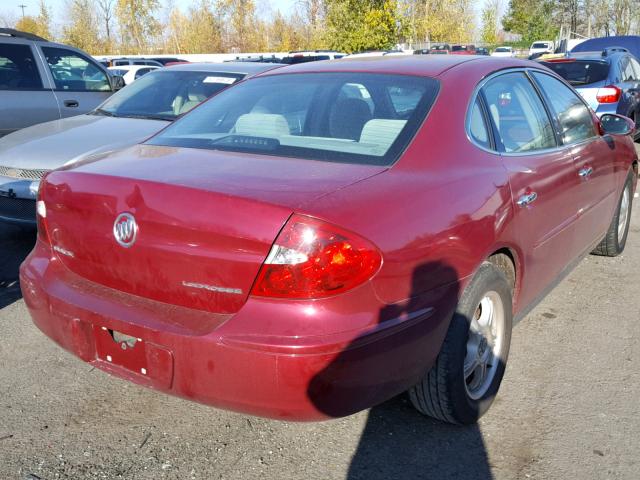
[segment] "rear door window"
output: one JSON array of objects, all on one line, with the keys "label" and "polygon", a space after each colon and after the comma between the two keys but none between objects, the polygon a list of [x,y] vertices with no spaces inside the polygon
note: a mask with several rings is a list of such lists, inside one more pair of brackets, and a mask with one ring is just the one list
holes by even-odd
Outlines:
[{"label": "rear door window", "polygon": [[621,62],[622,82],[632,82],[636,80],[635,72],[631,63],[629,57],[625,57]]},{"label": "rear door window", "polygon": [[629,61],[634,71],[634,78],[637,80],[635,81],[640,80],[640,63],[637,62],[634,58],[630,58],[630,60]]},{"label": "rear door window", "polygon": [[603,81],[607,79],[609,72],[609,65],[607,62],[595,60],[594,61],[582,60],[577,61],[545,62],[542,63],[563,78],[572,85],[577,87]]},{"label": "rear door window", "polygon": [[488,81],[482,88],[487,104],[490,115],[497,129],[505,152],[510,153],[517,153],[528,152],[556,147],[557,145],[553,128],[549,117],[541,100],[530,81],[523,72],[514,72],[498,76]]},{"label": "rear door window", "polygon": [[41,47],[48,64],[56,86],[57,90],[81,92],[86,91],[111,91],[110,83],[105,72],[97,66],[97,64],[70,50],[61,48],[47,47]]},{"label": "rear door window", "polygon": [[590,111],[580,98],[569,88],[561,82],[549,75],[533,72],[533,76],[539,84],[547,99],[558,121],[560,127],[562,140],[565,145],[579,142],[594,137],[596,134],[594,123]]},{"label": "rear door window", "polygon": [[37,65],[31,49],[28,45],[10,44],[6,44],[0,43],[0,90],[38,90],[43,88],[42,80],[38,71]]}]

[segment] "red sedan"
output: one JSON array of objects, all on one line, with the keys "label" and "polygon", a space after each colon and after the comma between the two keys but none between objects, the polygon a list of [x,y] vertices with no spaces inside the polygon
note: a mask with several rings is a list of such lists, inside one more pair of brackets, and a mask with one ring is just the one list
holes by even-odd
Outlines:
[{"label": "red sedan", "polygon": [[512,324],[524,315],[588,252],[615,257],[625,248],[638,162],[630,136],[634,125],[624,117],[604,115],[599,120],[569,85],[537,63],[499,58],[401,56],[305,64],[270,71],[220,93],[143,144],[49,174],[42,182],[37,205],[39,226],[38,243],[21,268],[22,293],[36,325],[62,347],[106,372],[162,391],[215,406],[279,419],[314,420],[346,415],[377,404],[407,390],[416,409],[449,423],[471,423],[486,411],[496,394],[506,367]]}]

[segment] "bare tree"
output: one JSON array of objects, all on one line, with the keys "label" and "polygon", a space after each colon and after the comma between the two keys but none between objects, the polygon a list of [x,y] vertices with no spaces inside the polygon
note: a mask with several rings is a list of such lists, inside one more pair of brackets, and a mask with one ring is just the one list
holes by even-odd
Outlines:
[{"label": "bare tree", "polygon": [[110,46],[111,43],[111,29],[112,21],[114,17],[115,13],[116,0],[97,0],[97,3],[100,14],[101,19],[104,25],[106,41]]}]

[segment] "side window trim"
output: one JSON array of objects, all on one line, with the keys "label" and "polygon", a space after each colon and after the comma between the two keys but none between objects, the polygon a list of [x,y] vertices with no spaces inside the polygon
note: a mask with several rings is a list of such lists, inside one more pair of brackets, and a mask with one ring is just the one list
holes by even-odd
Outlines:
[{"label": "side window trim", "polygon": [[66,51],[73,55],[77,56],[92,65],[104,74],[109,85],[110,89],[101,92],[113,92],[113,89],[111,81],[111,76],[108,71],[98,62],[88,57],[81,52],[64,46],[38,45],[38,49],[42,60],[42,65],[47,71],[47,76],[50,80],[51,84],[51,90],[63,92],[100,92],[100,90],[93,91],[89,90],[74,90],[58,89],[56,83],[53,73],[42,48],[53,48]]},{"label": "side window trim", "polygon": [[[495,71],[485,77],[476,85],[467,108],[467,113],[465,119],[465,132],[467,136],[474,145],[485,151],[503,156],[526,156],[537,155],[564,149],[566,146],[562,144],[558,136],[558,129],[556,120],[552,115],[545,101],[538,90],[537,84],[530,78],[529,69],[546,73],[541,70],[518,67]],[[469,131],[469,122],[472,108],[476,98],[481,96],[482,100],[481,104],[485,110],[485,114],[488,112],[486,99],[484,95],[483,88],[487,83],[496,78],[503,75],[520,72],[524,74],[542,104],[550,124],[552,125],[556,146],[542,149],[520,152],[506,152],[496,125],[490,115],[487,114],[490,126],[490,132],[495,150],[489,150],[473,141]]]},{"label": "side window trim", "polygon": [[[568,86],[572,90],[573,90],[564,80],[541,70],[533,69],[527,69],[527,76],[529,76],[539,94],[548,113],[553,112],[551,101],[546,94],[541,88],[538,81],[533,74],[534,73],[542,75],[546,75]],[[596,132],[595,124],[593,124],[593,118],[592,121],[594,134],[589,138],[580,140],[570,143],[565,143],[561,133],[562,132],[562,128],[558,120],[557,113],[556,116],[552,116],[552,123],[554,127],[554,132],[556,136],[556,140],[559,146],[564,147],[575,146],[580,144],[594,141],[598,139],[599,137]],[[588,110],[591,111],[591,109],[582,96],[578,94],[575,95]]]},{"label": "side window trim", "polygon": [[[465,117],[465,133],[469,141],[478,148],[484,151],[495,154],[500,154],[503,148],[496,128],[489,114],[485,97],[481,87],[486,82],[482,81],[476,87],[471,97]],[[489,143],[489,148],[478,143],[474,138],[471,132],[471,118],[476,101],[478,102],[485,127],[487,132]]]}]

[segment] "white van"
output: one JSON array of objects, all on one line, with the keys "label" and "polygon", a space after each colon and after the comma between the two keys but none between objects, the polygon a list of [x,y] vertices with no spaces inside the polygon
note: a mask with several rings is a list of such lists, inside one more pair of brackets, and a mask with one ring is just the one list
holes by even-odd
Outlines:
[{"label": "white van", "polygon": [[529,57],[535,54],[539,54],[554,53],[554,41],[535,41],[531,46],[529,50]]}]

